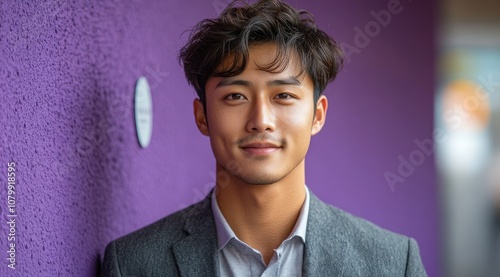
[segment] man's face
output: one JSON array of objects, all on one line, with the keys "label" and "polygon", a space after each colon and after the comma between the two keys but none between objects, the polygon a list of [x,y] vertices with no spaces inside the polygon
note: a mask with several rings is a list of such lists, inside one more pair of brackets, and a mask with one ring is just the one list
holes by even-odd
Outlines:
[{"label": "man's face", "polygon": [[206,84],[206,117],[200,100],[195,100],[195,115],[198,127],[202,133],[210,137],[211,146],[219,169],[224,171],[246,183],[262,185],[276,183],[295,171],[304,169],[304,159],[308,149],[311,136],[320,131],[326,115],[327,101],[324,96],[320,97],[317,106],[313,102],[313,81],[305,73],[299,76],[300,70],[296,59],[291,58],[290,62],[282,72],[270,72],[259,69],[258,65],[263,66],[269,64],[275,58],[276,50],[274,44],[262,44],[250,48],[247,67],[241,74],[231,77],[211,77]]}]

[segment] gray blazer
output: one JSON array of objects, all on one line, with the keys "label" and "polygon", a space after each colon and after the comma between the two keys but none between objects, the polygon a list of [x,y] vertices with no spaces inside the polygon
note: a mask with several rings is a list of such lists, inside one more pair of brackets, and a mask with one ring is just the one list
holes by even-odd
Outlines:
[{"label": "gray blazer", "polygon": [[[322,202],[311,193],[303,266],[303,276],[427,276],[421,261],[417,244],[413,239],[384,230],[365,220],[356,217]],[[211,197],[207,196],[204,200],[117,240],[113,241],[107,246],[101,276],[219,276],[218,263],[216,230],[211,208]]]}]

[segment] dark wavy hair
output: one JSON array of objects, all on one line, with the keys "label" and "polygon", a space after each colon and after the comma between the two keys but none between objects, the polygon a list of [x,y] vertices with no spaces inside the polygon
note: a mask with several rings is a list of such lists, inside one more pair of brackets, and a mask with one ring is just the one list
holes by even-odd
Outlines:
[{"label": "dark wavy hair", "polygon": [[[264,65],[261,69],[271,72],[281,71],[287,66],[291,55],[297,56],[300,61],[301,73],[306,71],[313,81],[314,89],[314,102],[315,104],[328,83],[335,78],[343,63],[343,54],[341,49],[334,39],[324,32],[318,29],[311,14],[305,11],[299,11],[287,4],[279,0],[262,0],[252,5],[237,0],[232,2],[216,19],[205,19],[198,23],[192,30],[188,42],[180,51],[179,59],[183,66],[187,80],[195,89],[201,101],[205,106],[205,86],[208,78],[213,76],[228,77],[240,74],[246,68],[250,45],[270,42],[277,45],[277,53],[275,58],[269,65]],[[220,70],[220,66],[223,61],[225,66]]]}]

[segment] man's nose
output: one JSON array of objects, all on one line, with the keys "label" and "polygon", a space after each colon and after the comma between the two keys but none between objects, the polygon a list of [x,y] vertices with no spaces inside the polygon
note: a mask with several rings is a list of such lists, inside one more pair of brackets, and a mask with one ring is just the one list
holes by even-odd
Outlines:
[{"label": "man's nose", "polygon": [[253,133],[257,132],[258,133],[267,131],[272,132],[275,130],[275,116],[274,111],[272,107],[272,103],[271,103],[266,99],[257,99],[252,104],[249,112],[249,116],[247,124],[247,131]]}]

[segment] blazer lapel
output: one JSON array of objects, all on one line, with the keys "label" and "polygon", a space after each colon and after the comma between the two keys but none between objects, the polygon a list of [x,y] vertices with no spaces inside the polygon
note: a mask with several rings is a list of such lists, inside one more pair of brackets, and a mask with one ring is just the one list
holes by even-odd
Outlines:
[{"label": "blazer lapel", "polygon": [[346,236],[340,227],[335,225],[335,220],[329,206],[319,200],[316,196],[310,193],[310,205],[304,252],[303,271],[303,276],[343,276],[344,272],[345,260],[348,255],[349,250],[348,243]]},{"label": "blazer lapel", "polygon": [[218,267],[217,241],[215,225],[211,208],[211,192],[202,202],[194,205],[186,215],[184,230],[187,234],[185,238],[174,244],[172,248],[180,274],[180,276],[219,276]]},{"label": "blazer lapel", "polygon": [[[343,228],[336,223],[334,214],[329,206],[319,200],[314,194],[310,193],[310,205],[306,235],[306,241],[304,249],[303,276],[343,276],[350,275],[346,270],[347,257],[351,255],[348,240],[348,235]],[[187,236],[173,245],[173,252],[181,276],[220,276],[218,268],[217,239],[215,225],[211,208],[211,192],[203,201],[192,206],[190,211],[186,214],[184,230]]]}]

